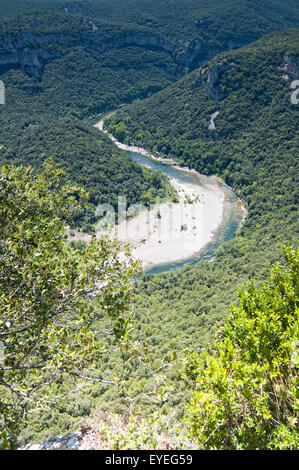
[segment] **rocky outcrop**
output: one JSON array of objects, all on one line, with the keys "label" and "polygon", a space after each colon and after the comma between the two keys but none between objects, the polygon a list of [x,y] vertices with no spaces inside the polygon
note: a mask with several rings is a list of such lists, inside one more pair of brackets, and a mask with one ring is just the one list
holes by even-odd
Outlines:
[{"label": "rocky outcrop", "polygon": [[200,73],[200,77],[193,82],[190,86],[191,90],[200,86],[203,86],[207,95],[215,101],[219,101],[224,99],[226,97],[226,93],[224,89],[221,84],[221,79],[225,71],[229,70],[236,66],[236,63],[230,62],[223,60],[225,61],[220,62],[215,65],[210,69],[203,68]]},{"label": "rocky outcrop", "polygon": [[44,65],[46,61],[60,56],[61,52],[53,50],[47,50],[47,46],[54,43],[58,44],[66,39],[66,37],[62,35],[50,35],[40,36],[29,32],[18,36],[8,35],[0,37],[0,66],[19,65],[25,73],[33,77],[37,78],[41,77]]},{"label": "rocky outcrop", "polygon": [[219,111],[215,111],[211,116],[210,123],[208,129],[211,131],[215,131],[216,129],[215,120],[219,113]]},{"label": "rocky outcrop", "polygon": [[289,55],[290,56],[284,55],[283,60],[283,69],[285,76],[285,78],[293,80],[297,80],[299,77],[299,65],[297,61],[295,56]]},{"label": "rocky outcrop", "polygon": [[193,69],[201,65],[208,60],[216,55],[220,51],[214,47],[208,47],[206,43],[200,39],[197,38],[189,42],[183,44],[183,48],[176,53],[176,62],[181,65],[188,67],[189,70]]},{"label": "rocky outcrop", "polygon": [[93,427],[89,426],[81,426],[80,430],[75,432],[71,432],[65,435],[52,437],[47,439],[42,442],[38,443],[30,443],[23,447],[19,448],[19,450],[80,450],[102,450],[107,448],[105,441],[99,432],[97,426]]}]

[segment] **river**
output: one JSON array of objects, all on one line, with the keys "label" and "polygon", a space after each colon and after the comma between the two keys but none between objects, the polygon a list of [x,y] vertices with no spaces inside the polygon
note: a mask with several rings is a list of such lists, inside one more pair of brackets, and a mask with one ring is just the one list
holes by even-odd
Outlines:
[{"label": "river", "polygon": [[[141,148],[126,145],[117,141],[113,136],[109,135],[110,139],[121,149],[125,151],[125,155],[137,163],[153,170],[159,170],[165,174],[178,192],[180,201],[176,204],[163,203],[158,205],[150,211],[145,211],[127,222],[123,228],[120,224],[118,239],[131,243],[134,257],[142,260],[144,271],[151,274],[172,271],[181,267],[186,264],[193,265],[202,260],[212,260],[217,249],[221,244],[232,239],[245,219],[246,211],[242,203],[231,188],[220,179],[214,176],[207,177],[192,170],[175,165],[173,161],[160,159]],[[108,135],[103,126],[106,115],[94,126]],[[193,199],[192,204],[186,204],[186,197]],[[157,212],[161,220],[157,220]]]}]

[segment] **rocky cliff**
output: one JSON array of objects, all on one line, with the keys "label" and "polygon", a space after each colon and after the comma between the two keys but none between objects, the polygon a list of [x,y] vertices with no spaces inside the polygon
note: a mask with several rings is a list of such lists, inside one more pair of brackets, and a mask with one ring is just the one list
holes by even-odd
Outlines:
[{"label": "rocky cliff", "polygon": [[200,72],[200,76],[191,84],[190,89],[192,90],[198,87],[203,86],[207,95],[215,101],[219,101],[225,98],[226,94],[223,87],[221,85],[221,79],[225,71],[230,70],[237,65],[230,61],[224,60],[214,65],[211,69],[202,68]]},{"label": "rocky cliff", "polygon": [[42,74],[45,63],[49,60],[60,57],[66,53],[69,49],[80,45],[89,48],[95,49],[101,52],[111,49],[116,48],[130,47],[134,46],[162,50],[173,56],[175,53],[174,49],[169,45],[160,37],[154,34],[147,34],[140,32],[127,32],[116,35],[108,39],[102,40],[100,32],[95,31],[91,33],[85,33],[81,32],[77,34],[64,32],[66,33],[40,35],[29,32],[18,35],[3,35],[0,39],[0,66],[20,66],[24,72],[33,77],[40,79]]}]

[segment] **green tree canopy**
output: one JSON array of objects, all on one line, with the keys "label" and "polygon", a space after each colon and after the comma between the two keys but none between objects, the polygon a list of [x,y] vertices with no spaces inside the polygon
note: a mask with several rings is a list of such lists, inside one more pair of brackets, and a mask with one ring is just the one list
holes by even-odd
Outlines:
[{"label": "green tree canopy", "polygon": [[[78,201],[88,199],[82,189],[70,186],[65,181],[64,171],[54,168],[52,160],[48,160],[42,172],[36,175],[30,168],[7,166],[1,167],[0,180],[0,339],[5,358],[0,363],[0,441],[3,448],[11,447],[24,411],[45,401],[51,403],[50,390],[69,375],[80,380],[101,381],[92,371],[100,361],[109,343],[111,348],[114,342],[124,350],[130,348],[130,321],[128,310],[131,299],[131,279],[138,271],[138,265],[131,260],[126,249],[127,259],[121,261],[120,253],[123,249],[115,242],[93,239],[89,245],[79,250],[66,242],[65,221],[70,219],[78,210]],[[95,325],[96,320],[105,326],[105,331],[97,331]]]},{"label": "green tree canopy", "polygon": [[213,449],[298,449],[298,430],[297,426],[298,398],[296,401],[296,387],[298,387],[298,308],[299,250],[284,248],[288,268],[274,264],[269,282],[257,289],[252,282],[246,289],[240,289],[239,296],[240,304],[233,308],[225,326],[219,330],[219,338],[213,349],[199,353],[191,353],[185,358],[184,373],[194,392],[188,408],[188,418],[193,435],[204,448]]}]

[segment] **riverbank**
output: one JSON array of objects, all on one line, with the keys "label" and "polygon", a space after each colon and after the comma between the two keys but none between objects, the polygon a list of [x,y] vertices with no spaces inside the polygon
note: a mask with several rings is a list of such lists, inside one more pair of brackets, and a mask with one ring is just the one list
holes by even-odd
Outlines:
[{"label": "riverbank", "polygon": [[165,159],[158,157],[155,155],[149,152],[145,149],[141,147],[135,146],[130,146],[126,144],[124,144],[118,141],[113,135],[109,134],[107,130],[105,129],[104,128],[104,120],[113,115],[116,112],[111,112],[102,118],[98,123],[94,124],[94,127],[104,133],[109,137],[112,142],[114,142],[117,147],[122,150],[143,155],[157,161],[163,162],[161,163],[165,164],[174,165],[177,163],[172,159]]},{"label": "riverbank", "polygon": [[183,175],[190,175],[188,182],[181,178],[170,178],[170,182],[177,191],[179,198],[178,204],[168,202],[155,205],[148,210],[143,210],[134,217],[119,224],[111,236],[117,237],[121,242],[130,243],[133,257],[142,261],[143,270],[147,270],[155,266],[180,262],[198,256],[203,247],[213,240],[216,232],[223,222],[224,208],[226,197],[225,189],[215,177],[208,177],[201,175],[194,170],[180,167],[171,159],[165,160],[158,157],[140,147],[127,145],[120,142],[104,129],[104,120],[108,115],[93,126],[103,132],[122,150],[135,154],[139,154],[165,165],[170,165]]},{"label": "riverbank", "polygon": [[222,222],[224,195],[221,190],[213,188],[213,192],[209,187],[202,187],[170,180],[177,191],[179,196],[179,202],[157,204],[150,209],[143,211],[132,219],[122,222],[117,229],[117,236],[120,241],[131,244],[133,257],[141,260],[145,270],[157,265],[180,262],[197,254],[215,236],[215,232]]}]

